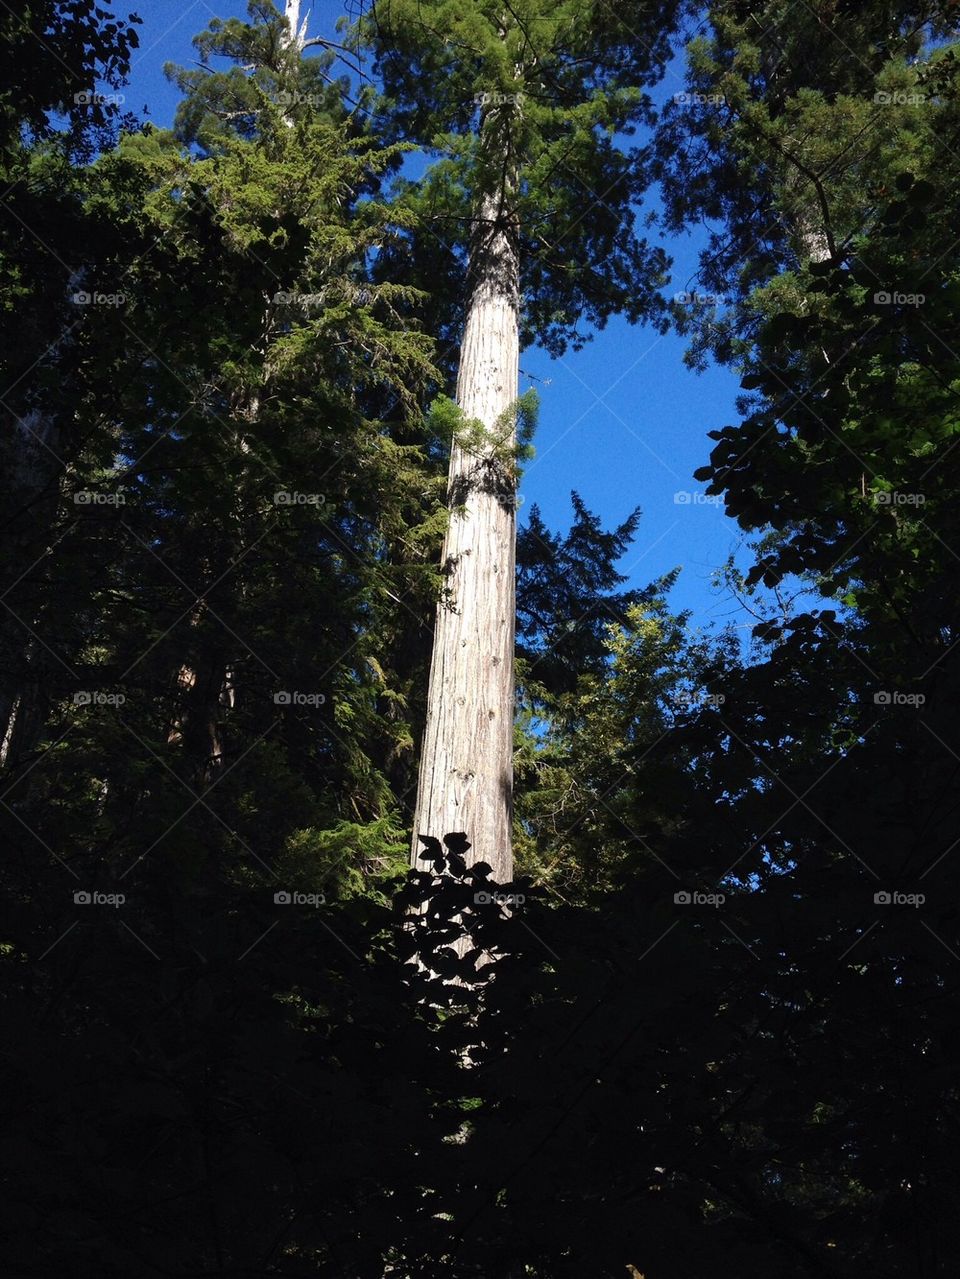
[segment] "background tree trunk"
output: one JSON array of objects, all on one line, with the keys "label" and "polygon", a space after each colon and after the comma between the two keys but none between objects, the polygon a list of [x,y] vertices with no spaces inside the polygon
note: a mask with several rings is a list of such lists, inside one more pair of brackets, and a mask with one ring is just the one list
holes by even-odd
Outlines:
[{"label": "background tree trunk", "polygon": [[19,418],[11,411],[3,420],[5,438],[0,450],[0,469],[7,489],[0,499],[0,617],[0,767],[12,766],[35,748],[52,691],[43,675],[49,674],[50,658],[30,632],[39,626],[44,609],[38,603],[38,581],[49,569],[44,553],[50,554],[63,468],[59,455],[63,447],[58,428],[51,414],[31,410]]},{"label": "background tree trunk", "polygon": [[[516,522],[514,475],[489,448],[480,456],[466,452],[455,440],[451,451],[448,493],[451,517],[442,552],[448,596],[438,605],[415,818],[411,864],[417,865],[420,832],[440,838],[452,831],[465,831],[471,843],[471,860],[488,862],[500,882],[512,879],[512,821]],[[517,402],[519,370],[519,267],[516,235],[503,192],[481,198],[470,259],[470,292],[457,382],[457,402],[467,420],[479,419],[488,430]]]}]

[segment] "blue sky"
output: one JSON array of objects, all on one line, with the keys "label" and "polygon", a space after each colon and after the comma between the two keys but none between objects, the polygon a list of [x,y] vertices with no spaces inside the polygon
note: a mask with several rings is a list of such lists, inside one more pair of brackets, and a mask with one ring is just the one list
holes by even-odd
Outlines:
[{"label": "blue sky", "polygon": [[[571,515],[569,492],[574,488],[608,528],[623,520],[636,505],[644,512],[635,543],[619,565],[632,586],[642,586],[678,566],[682,571],[670,599],[674,608],[691,610],[695,626],[735,624],[747,630],[755,621],[727,593],[710,585],[713,573],[745,540],[740,528],[725,516],[721,504],[675,501],[675,494],[703,492],[691,473],[707,462],[712,443],[706,432],[736,419],[737,379],[727,370],[712,368],[699,376],[683,366],[684,339],[613,320],[581,352],[554,359],[537,350],[526,351],[521,360],[522,373],[531,375],[542,400],[534,461],[527,464],[521,491],[526,504],[538,503],[549,528],[566,529]],[[135,0],[130,6],[142,19],[125,108],[163,127],[171,124],[179,95],[162,74],[165,61],[189,66],[195,57],[190,40],[214,18],[246,14],[246,0]],[[690,288],[702,239],[699,235],[664,239],[663,244],[675,262],[670,292]],[[310,16],[309,34],[334,35],[336,21],[345,13],[344,0],[318,0]],[[658,98],[683,89],[680,65],[669,69]],[[532,383],[521,377],[521,390]]]}]

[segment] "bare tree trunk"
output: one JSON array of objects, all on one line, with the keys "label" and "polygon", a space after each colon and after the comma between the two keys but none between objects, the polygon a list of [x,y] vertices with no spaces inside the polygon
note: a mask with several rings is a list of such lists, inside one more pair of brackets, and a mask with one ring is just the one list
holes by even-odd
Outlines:
[{"label": "bare tree trunk", "polygon": [[[515,596],[515,478],[490,447],[480,456],[467,452],[455,441],[451,451],[448,491],[451,518],[442,553],[447,595],[438,608],[429,682],[426,721],[421,758],[411,861],[417,866],[420,832],[440,838],[453,831],[464,831],[472,844],[471,860],[488,862],[500,882],[512,879],[512,822]],[[457,402],[467,420],[479,419],[489,431],[516,405],[519,370],[519,267],[516,235],[502,191],[480,200],[470,260],[470,290],[457,385]],[[516,440],[512,431],[506,443],[512,447]]]},{"label": "bare tree trunk", "polygon": [[3,491],[0,495],[0,596],[3,600],[0,624],[0,767],[12,765],[35,747],[47,708],[43,674],[50,661],[30,632],[39,625],[40,614],[34,577],[51,548],[51,529],[55,521],[63,465],[59,457],[61,443],[58,428],[50,415],[33,409],[20,418],[12,411],[3,418],[4,439],[0,449],[0,473],[3,477]]},{"label": "bare tree trunk", "polygon": [[182,732],[184,748],[193,785],[199,790],[207,789],[222,768],[224,747],[223,735],[224,691],[228,669],[222,653],[208,645],[204,645],[204,651],[196,670],[190,670],[186,676],[187,686]]},{"label": "bare tree trunk", "polygon": [[813,263],[821,263],[829,260],[832,256],[828,238],[822,227],[822,222],[814,215],[798,218],[797,235],[803,251],[808,260]]},{"label": "bare tree trunk", "polygon": [[296,45],[298,49],[302,49],[305,43],[306,35],[307,19],[304,19],[302,25],[300,19],[300,0],[285,0],[284,13],[289,25],[289,42]]}]

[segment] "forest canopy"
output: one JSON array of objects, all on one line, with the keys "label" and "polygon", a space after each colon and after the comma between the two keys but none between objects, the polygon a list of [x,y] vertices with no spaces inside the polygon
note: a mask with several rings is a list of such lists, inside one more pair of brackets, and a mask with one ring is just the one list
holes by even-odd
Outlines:
[{"label": "forest canopy", "polygon": [[[262,0],[209,19],[186,62],[166,67],[179,104],[164,126],[125,108],[134,55],[160,15],[99,0],[0,5],[0,941],[5,1272],[15,1279],[312,1276],[334,1279],[670,1279],[949,1276],[956,1271],[960,1069],[960,881],[957,873],[960,667],[960,49],[954,3],[618,0],[366,0],[329,28],[294,0]],[[671,601],[679,569],[641,585],[624,564],[646,535],[640,505],[610,524],[575,490],[563,527],[521,497],[550,385],[520,390],[522,352],[562,358],[620,319],[637,351],[652,331],[685,340],[676,379],[726,369],[741,390],[729,421],[702,395],[698,483],[742,537],[748,558],[714,564],[750,631],[706,626]],[[694,232],[702,249],[692,282],[674,293],[670,255]]]}]

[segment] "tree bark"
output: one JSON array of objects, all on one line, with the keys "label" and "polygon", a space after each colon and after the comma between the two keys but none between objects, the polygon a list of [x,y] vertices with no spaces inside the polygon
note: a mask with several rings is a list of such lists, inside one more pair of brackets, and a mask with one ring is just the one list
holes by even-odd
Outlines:
[{"label": "tree bark", "polygon": [[0,451],[0,469],[4,482],[0,502],[0,597],[4,602],[0,614],[0,767],[12,766],[36,746],[52,691],[45,676],[51,661],[29,632],[40,627],[43,609],[34,579],[50,550],[63,470],[60,433],[52,415],[31,409],[20,418],[11,410],[4,418],[5,441]]},{"label": "tree bark", "polygon": [[289,43],[295,45],[299,50],[303,48],[306,37],[307,20],[305,19],[301,26],[300,15],[300,0],[285,0],[284,13],[289,25]]},{"label": "tree bark", "polygon": [[[479,457],[453,442],[450,458],[448,496],[451,516],[441,555],[447,590],[437,612],[419,776],[411,861],[417,867],[421,833],[441,838],[452,831],[464,831],[471,843],[470,861],[486,861],[500,882],[512,879],[512,821],[516,522],[514,473],[489,447]],[[489,431],[516,405],[519,371],[519,268],[517,240],[504,183],[500,191],[479,200],[468,273],[469,295],[457,384],[457,402],[466,420],[479,419]],[[505,443],[515,446],[515,427]]]}]

